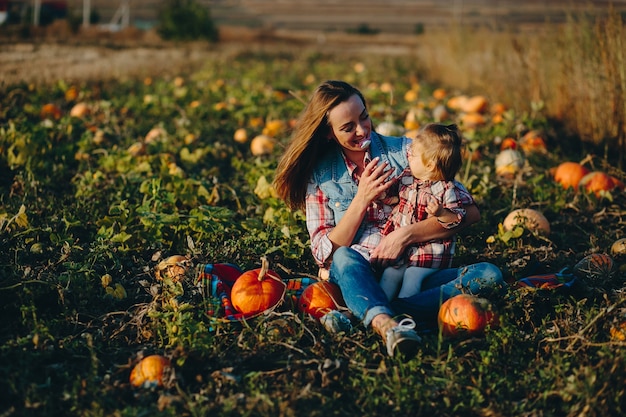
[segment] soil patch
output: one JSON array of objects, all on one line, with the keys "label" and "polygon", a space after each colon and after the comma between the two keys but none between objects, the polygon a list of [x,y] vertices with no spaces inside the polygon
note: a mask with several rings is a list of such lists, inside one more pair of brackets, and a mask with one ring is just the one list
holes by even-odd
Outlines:
[{"label": "soil patch", "polygon": [[378,54],[408,54],[417,46],[417,37],[384,34],[364,35],[337,33],[326,34],[321,32],[260,29],[253,29],[242,27],[221,27],[219,43],[199,42],[175,43],[162,41],[155,32],[132,29],[115,33],[100,31],[93,29],[74,35],[60,27],[51,27],[50,32],[42,33],[30,40],[3,39],[0,55],[1,88],[21,82],[32,83],[44,83],[62,80],[69,82],[102,79],[119,79],[170,74],[174,75],[199,67],[215,54],[235,54],[245,50],[269,48],[275,51],[311,48],[348,53],[357,51]]}]

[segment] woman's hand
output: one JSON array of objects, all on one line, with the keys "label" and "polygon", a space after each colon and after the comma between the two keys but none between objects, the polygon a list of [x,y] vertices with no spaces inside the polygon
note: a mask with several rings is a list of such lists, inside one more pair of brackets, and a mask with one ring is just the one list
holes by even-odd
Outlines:
[{"label": "woman's hand", "polygon": [[370,259],[370,263],[374,266],[383,268],[393,264],[402,254],[410,242],[410,231],[409,227],[403,227],[397,229],[385,236],[383,236],[377,247],[371,252]]},{"label": "woman's hand", "polygon": [[370,259],[371,264],[378,267],[385,267],[389,265],[399,258],[407,247],[412,244],[438,239],[450,238],[455,234],[481,219],[479,209],[474,205],[465,206],[466,212],[465,218],[455,229],[447,229],[442,227],[436,217],[430,217],[424,220],[404,226],[395,230],[382,238],[377,247],[371,252]]},{"label": "woman's hand", "polygon": [[328,239],[333,243],[333,251],[340,246],[349,246],[352,242],[364,218],[371,203],[379,197],[383,192],[387,191],[394,182],[388,180],[394,170],[389,168],[387,163],[378,165],[379,158],[375,158],[365,166],[361,175],[356,195],[341,219],[337,224],[328,234]]},{"label": "woman's hand", "polygon": [[389,179],[393,173],[393,169],[390,169],[387,162],[378,165],[379,159],[377,156],[365,166],[359,180],[359,183],[355,199],[361,199],[367,206],[392,186],[394,181],[389,181]]}]

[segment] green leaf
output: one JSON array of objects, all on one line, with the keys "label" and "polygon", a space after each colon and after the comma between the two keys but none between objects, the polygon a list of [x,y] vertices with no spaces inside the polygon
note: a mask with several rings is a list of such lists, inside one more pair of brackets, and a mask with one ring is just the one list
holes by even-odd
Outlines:
[{"label": "green leaf", "polygon": [[122,243],[126,242],[132,238],[132,235],[125,232],[119,232],[111,237],[111,242],[116,243]]}]

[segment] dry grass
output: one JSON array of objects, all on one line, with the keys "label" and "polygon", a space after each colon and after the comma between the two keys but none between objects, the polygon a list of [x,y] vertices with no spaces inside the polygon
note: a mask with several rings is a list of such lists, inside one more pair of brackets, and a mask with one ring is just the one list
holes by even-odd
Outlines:
[{"label": "dry grass", "polygon": [[431,32],[424,35],[419,47],[420,64],[432,82],[463,91],[484,94],[517,110],[530,112],[540,108],[546,116],[562,123],[567,133],[580,137],[583,141],[605,146],[605,151],[619,149],[621,163],[625,149],[626,125],[626,65],[624,53],[626,49],[626,33],[622,16],[616,12],[604,17],[578,19],[574,16],[564,25],[547,30],[517,33],[496,33],[488,29],[470,31],[461,27],[447,31]]}]

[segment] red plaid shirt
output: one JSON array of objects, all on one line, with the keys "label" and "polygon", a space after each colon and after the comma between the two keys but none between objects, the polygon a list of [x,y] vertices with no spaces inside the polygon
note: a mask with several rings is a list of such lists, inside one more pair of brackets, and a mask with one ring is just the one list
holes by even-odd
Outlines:
[{"label": "red plaid shirt", "polygon": [[[474,199],[462,184],[456,181],[426,181],[415,179],[408,168],[403,173],[400,179],[399,202],[394,208],[382,230],[382,235],[387,235],[397,228],[402,227],[425,219],[429,216],[426,210],[429,199],[435,197],[445,208],[457,213],[458,222],[441,226],[449,228],[455,227],[465,216],[464,205],[474,205]],[[415,244],[406,249],[404,259],[411,266],[415,266],[431,268],[451,268],[455,247],[455,237],[451,238]]]},{"label": "red plaid shirt", "polygon": [[[329,207],[329,200],[316,183],[309,183],[306,198],[306,220],[307,228],[311,238],[312,253],[319,266],[328,267],[328,261],[332,254],[332,243],[328,237],[329,232],[336,226],[333,210]],[[381,232],[392,210],[392,206],[398,203],[397,191],[399,186],[393,185],[387,193],[390,197],[385,196],[380,200],[372,202],[366,212],[362,225],[364,229],[358,241],[354,242],[351,247],[363,255],[366,259],[370,259],[370,251],[376,247],[381,239]],[[355,174],[357,165],[344,157],[344,161],[353,180],[358,184],[358,179]]]}]

